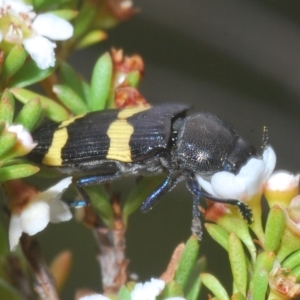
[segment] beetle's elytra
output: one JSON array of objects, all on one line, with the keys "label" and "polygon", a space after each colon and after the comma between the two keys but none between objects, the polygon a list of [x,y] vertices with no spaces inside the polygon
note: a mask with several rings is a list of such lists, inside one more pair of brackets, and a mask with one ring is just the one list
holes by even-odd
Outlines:
[{"label": "beetle's elytra", "polygon": [[214,201],[238,205],[243,216],[250,224],[251,220],[251,211],[246,205],[237,200],[215,198],[203,191],[197,182],[196,175],[208,177],[217,172],[224,170],[235,173],[252,157],[256,155],[255,149],[246,141],[229,125],[212,114],[202,112],[188,115],[189,106],[177,104],[162,104],[162,105],[106,110],[84,114],[58,124],[50,123],[43,126],[34,133],[33,137],[37,145],[29,155],[29,159],[35,162],[55,169],[61,173],[78,177],[77,186],[86,204],[89,200],[83,188],[87,186],[103,183],[123,176],[134,175],[151,176],[166,172],[166,178],[159,188],[152,192],[142,205],[142,211],[146,212],[166,193],[175,187],[180,181],[185,180],[188,189],[193,194],[194,202],[193,216],[198,219],[199,213],[198,209],[199,198],[204,198]]}]

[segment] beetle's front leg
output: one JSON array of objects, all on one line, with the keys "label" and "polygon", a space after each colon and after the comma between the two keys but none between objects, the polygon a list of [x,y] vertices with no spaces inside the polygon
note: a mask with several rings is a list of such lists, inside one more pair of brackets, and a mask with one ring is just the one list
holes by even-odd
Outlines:
[{"label": "beetle's front leg", "polygon": [[201,198],[209,200],[214,202],[228,204],[232,205],[237,206],[242,216],[247,222],[249,224],[253,223],[252,222],[252,212],[250,208],[244,203],[238,200],[234,199],[224,199],[216,197],[213,196],[201,190],[201,189],[196,179],[192,176],[190,176],[190,177],[187,181],[187,187],[191,193],[195,196],[196,195]]},{"label": "beetle's front leg", "polygon": [[69,202],[69,205],[73,207],[79,207],[86,206],[90,204],[90,198],[86,191],[85,192],[84,187],[92,186],[97,185],[104,183],[109,182],[119,177],[121,177],[117,174],[107,174],[109,175],[104,175],[92,176],[79,179],[76,183],[77,187],[78,190],[82,197],[82,199],[80,200],[76,200]]}]

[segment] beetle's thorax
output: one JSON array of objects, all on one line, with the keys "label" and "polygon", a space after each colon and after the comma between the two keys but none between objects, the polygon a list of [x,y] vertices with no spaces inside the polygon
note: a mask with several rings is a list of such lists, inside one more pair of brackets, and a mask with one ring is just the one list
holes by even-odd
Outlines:
[{"label": "beetle's thorax", "polygon": [[181,123],[175,127],[178,133],[174,149],[173,162],[180,170],[196,174],[200,174],[208,176],[216,172],[224,170],[236,173],[248,160],[251,156],[255,155],[255,150],[250,144],[240,137],[236,131],[229,125],[215,116],[208,113],[199,113],[187,117],[181,121]]}]

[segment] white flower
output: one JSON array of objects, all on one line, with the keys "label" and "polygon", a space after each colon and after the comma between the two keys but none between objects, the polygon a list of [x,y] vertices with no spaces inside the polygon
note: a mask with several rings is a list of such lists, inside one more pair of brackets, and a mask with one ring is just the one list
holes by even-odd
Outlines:
[{"label": "white flower", "polygon": [[165,287],[165,283],[163,280],[152,278],[150,282],[141,283],[137,283],[131,293],[131,299],[134,300],[155,300],[157,295],[158,296]]},{"label": "white flower", "polygon": [[34,8],[20,0],[2,0],[0,3],[0,41],[4,41],[11,44],[23,44],[25,49],[36,63],[40,69],[46,69],[55,65],[55,56],[54,49],[57,45],[49,40],[57,41],[69,39],[73,34],[73,28],[71,24],[63,19],[51,13],[45,13],[37,16],[32,10]]},{"label": "white flower", "polygon": [[217,172],[211,177],[210,181],[206,180],[199,175],[196,176],[199,184],[205,191],[213,196],[225,199],[237,199],[243,201],[248,199],[262,189],[263,185],[275,168],[276,160],[276,156],[272,147],[268,146],[265,150],[261,159],[255,158],[251,158],[241,169],[237,175],[226,171]]},{"label": "white flower", "polygon": [[[9,132],[15,133],[17,135],[17,139],[19,143],[19,148],[21,147],[24,153],[25,154],[31,151],[36,145],[36,143],[34,143],[31,135],[30,132],[25,129],[23,125],[6,125],[6,130]],[[17,149],[20,150],[17,152],[20,152],[21,149]]]},{"label": "white flower", "polygon": [[33,235],[45,228],[49,222],[56,223],[69,220],[73,217],[69,208],[60,198],[65,189],[71,184],[72,177],[69,177],[62,180],[58,183],[47,190],[34,196],[33,199],[30,199],[29,203],[20,209],[12,209],[12,213],[9,228],[9,237],[10,249],[14,250],[18,243],[23,231],[29,235]]},{"label": "white flower", "polygon": [[299,187],[299,182],[300,178],[299,174],[295,175],[287,171],[275,171],[269,178],[266,183],[266,185],[265,189],[276,191],[286,191],[294,189]]},{"label": "white flower", "polygon": [[95,294],[93,295],[85,296],[80,298],[79,300],[110,300],[110,299],[100,294]]}]

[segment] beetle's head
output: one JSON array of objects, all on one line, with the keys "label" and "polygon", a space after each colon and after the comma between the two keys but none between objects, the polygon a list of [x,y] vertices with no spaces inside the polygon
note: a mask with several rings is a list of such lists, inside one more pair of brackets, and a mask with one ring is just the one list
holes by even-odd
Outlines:
[{"label": "beetle's head", "polygon": [[255,148],[248,142],[243,139],[239,137],[235,144],[235,145],[232,150],[228,156],[224,161],[223,166],[225,171],[228,171],[236,174],[247,162],[251,157],[256,157],[257,155]]}]

